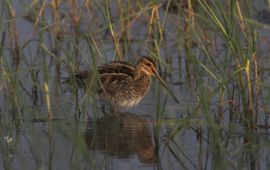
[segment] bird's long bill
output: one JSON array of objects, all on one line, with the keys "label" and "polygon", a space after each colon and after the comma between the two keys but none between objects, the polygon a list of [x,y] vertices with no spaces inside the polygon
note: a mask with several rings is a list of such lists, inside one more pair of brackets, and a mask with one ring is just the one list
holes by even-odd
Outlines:
[{"label": "bird's long bill", "polygon": [[173,93],[168,87],[164,81],[156,71],[155,69],[154,73],[155,75],[166,89],[168,90],[170,94],[174,99],[176,102],[177,103],[179,104],[179,102],[177,98]]}]

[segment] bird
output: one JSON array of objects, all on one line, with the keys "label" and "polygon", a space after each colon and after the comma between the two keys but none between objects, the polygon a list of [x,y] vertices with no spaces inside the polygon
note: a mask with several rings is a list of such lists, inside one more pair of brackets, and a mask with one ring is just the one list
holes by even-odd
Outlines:
[{"label": "bird", "polygon": [[[178,99],[168,87],[165,82],[158,73],[156,69],[156,65],[153,59],[149,57],[142,57],[138,60],[136,65],[129,64],[128,62],[122,61],[112,61],[106,64],[98,66],[97,70],[99,79],[97,85],[97,92],[102,99],[111,104],[115,108],[131,108],[137,105],[144,97],[147,93],[150,87],[151,81],[151,77],[156,77],[161,83],[169,92],[176,102],[179,103]],[[93,72],[86,70],[77,72],[74,76],[77,83],[79,87],[87,88],[87,86],[93,79]]]}]

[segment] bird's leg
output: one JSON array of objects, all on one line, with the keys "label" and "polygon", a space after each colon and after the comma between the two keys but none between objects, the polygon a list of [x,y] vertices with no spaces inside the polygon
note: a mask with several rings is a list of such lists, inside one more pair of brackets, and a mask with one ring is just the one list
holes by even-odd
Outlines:
[{"label": "bird's leg", "polygon": [[117,119],[121,127],[123,125],[122,118],[122,114],[119,110],[121,109],[115,106],[112,106],[112,112],[111,112],[113,116]]},{"label": "bird's leg", "polygon": [[114,107],[107,103],[103,103],[101,106],[101,112],[103,113],[104,117],[108,117],[106,118],[110,117],[113,117],[114,116],[114,112],[118,112],[114,109]]},{"label": "bird's leg", "polygon": [[101,111],[104,115],[105,117],[107,113],[106,112],[106,107],[103,103],[103,105],[101,105]]}]

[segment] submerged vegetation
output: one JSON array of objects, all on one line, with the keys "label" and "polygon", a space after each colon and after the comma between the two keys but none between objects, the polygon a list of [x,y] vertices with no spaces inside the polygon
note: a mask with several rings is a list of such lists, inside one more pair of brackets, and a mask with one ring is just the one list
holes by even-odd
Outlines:
[{"label": "submerged vegetation", "polygon": [[[24,0],[1,0],[0,5],[0,120],[0,168],[9,169],[17,168],[34,169],[58,169],[62,168],[77,169],[111,169],[125,166],[121,160],[130,160],[130,167],[139,168],[142,163],[145,168],[168,169],[178,168],[185,169],[266,169],[269,165],[269,139],[268,135],[270,126],[269,115],[270,86],[269,33],[270,1],[259,2],[250,0],[166,0],[162,1],[124,0],[65,0],[36,1]],[[91,69],[97,76],[97,66],[112,60],[135,61],[142,56],[151,56],[158,64],[158,71],[172,89],[180,102],[178,106],[158,82],[154,82],[147,98],[129,113],[123,113],[123,125],[119,125],[113,118],[107,118],[101,113],[94,93],[90,91],[86,93],[76,88],[76,82],[67,87],[61,83],[63,78],[71,76],[79,70]],[[93,80],[93,86],[97,83]]]}]

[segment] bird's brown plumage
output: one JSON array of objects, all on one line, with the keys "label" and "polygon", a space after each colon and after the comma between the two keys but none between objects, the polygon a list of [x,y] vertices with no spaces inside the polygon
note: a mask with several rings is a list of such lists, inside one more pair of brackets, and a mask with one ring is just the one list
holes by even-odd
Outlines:
[{"label": "bird's brown plumage", "polygon": [[[156,70],[156,66],[154,61],[149,57],[143,57],[138,60],[137,65],[132,65],[126,62],[120,61],[116,61],[105,64],[98,67],[98,75],[99,79],[98,88],[98,93],[102,99],[112,104],[113,106],[123,108],[130,108],[138,104],[141,100],[147,93],[149,89],[151,81],[151,77],[154,75],[166,86],[164,82],[158,74]],[[82,86],[87,87],[87,83],[89,82],[89,79],[93,78],[92,73],[88,71],[83,71],[76,74],[75,77],[79,85]]]}]

